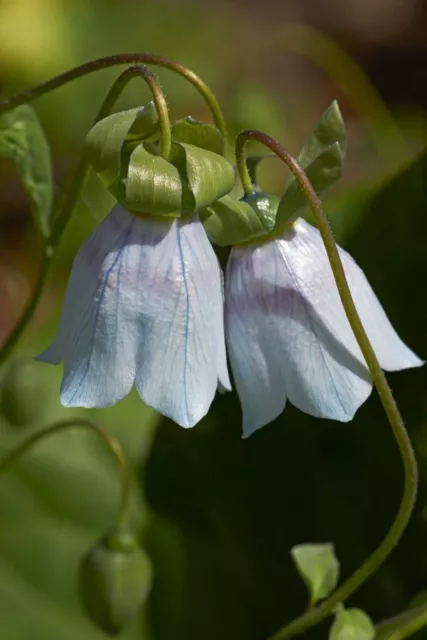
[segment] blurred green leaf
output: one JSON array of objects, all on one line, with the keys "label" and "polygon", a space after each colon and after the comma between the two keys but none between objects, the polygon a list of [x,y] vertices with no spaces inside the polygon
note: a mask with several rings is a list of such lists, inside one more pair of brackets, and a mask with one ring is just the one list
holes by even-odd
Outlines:
[{"label": "blurred green leaf", "polygon": [[172,133],[174,141],[187,143],[197,147],[200,147],[221,155],[224,153],[224,141],[221,132],[215,126],[204,123],[189,116],[187,118],[181,119],[173,123],[172,129]]},{"label": "blurred green leaf", "polygon": [[324,112],[314,129],[309,139],[302,149],[298,157],[299,164],[305,169],[322,153],[328,149],[333,144],[338,143],[342,158],[344,158],[346,151],[346,134],[345,127],[341,112],[337,101],[335,99]]},{"label": "blurred green leaf", "polygon": [[354,608],[350,609],[341,608],[337,613],[334,621],[331,627],[329,635],[329,640],[374,640],[375,636],[375,629],[369,617],[364,612],[359,609]]},{"label": "blurred green leaf", "polygon": [[42,128],[36,113],[30,105],[21,105],[15,109],[0,115],[0,155],[13,159],[24,187],[30,199],[31,207],[34,218],[41,234],[46,239],[49,235],[51,222],[53,195],[53,187],[50,151]]},{"label": "blurred green leaf", "polygon": [[331,544],[303,544],[292,547],[291,554],[297,569],[305,583],[309,591],[310,597],[310,605],[313,606],[317,601],[326,597],[334,590],[337,584],[339,576],[339,563],[335,555],[333,545]]},{"label": "blurred green leaf", "polygon": [[[340,145],[336,142],[314,159],[305,170],[307,176],[316,193],[319,195],[340,178],[342,174],[342,158]],[[308,208],[308,204],[307,197],[300,187],[296,180],[293,180],[282,198],[277,212],[276,227],[292,222],[303,210]]]}]

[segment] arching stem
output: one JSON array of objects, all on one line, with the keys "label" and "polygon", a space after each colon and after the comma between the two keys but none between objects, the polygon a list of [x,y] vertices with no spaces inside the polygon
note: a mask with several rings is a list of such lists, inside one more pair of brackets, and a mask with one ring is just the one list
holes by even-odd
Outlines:
[{"label": "arching stem", "polygon": [[404,490],[396,517],[387,534],[378,547],[359,569],[354,572],[326,601],[297,618],[277,632],[270,640],[284,640],[300,634],[332,613],[337,605],[347,599],[385,560],[400,539],[409,521],[416,499],[418,480],[417,464],[412,446],[403,421],[389,386],[363,326],[353,300],[333,234],[319,198],[300,165],[279,143],[269,136],[257,130],[247,130],[240,133],[236,141],[236,159],[241,181],[247,194],[253,189],[244,157],[244,145],[249,140],[255,140],[263,144],[278,156],[290,169],[307,199],[321,235],[345,312],[375,384],[401,454],[404,471]]},{"label": "arching stem", "polygon": [[96,434],[107,446],[116,459],[120,475],[121,487],[121,495],[120,504],[117,517],[116,524],[118,530],[125,530],[127,525],[130,502],[132,482],[129,468],[121,446],[118,440],[104,431],[90,420],[82,418],[72,418],[46,427],[32,434],[0,460],[0,476],[8,469],[25,453],[41,440],[56,433],[72,428],[82,428],[90,431]]}]

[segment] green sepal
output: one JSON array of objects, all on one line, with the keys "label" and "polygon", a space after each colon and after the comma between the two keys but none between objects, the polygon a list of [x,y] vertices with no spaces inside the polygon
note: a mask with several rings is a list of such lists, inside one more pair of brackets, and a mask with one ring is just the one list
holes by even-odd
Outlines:
[{"label": "green sepal", "polygon": [[304,169],[310,165],[314,159],[329,148],[333,144],[338,143],[342,156],[343,160],[346,152],[346,135],[345,126],[339,106],[335,99],[324,112],[314,129],[309,139],[302,149],[298,157],[298,162]]},{"label": "green sepal", "polygon": [[17,108],[0,115],[0,156],[7,157],[13,159],[26,192],[29,197],[34,218],[42,236],[48,239],[51,225],[53,194],[53,183],[50,150],[40,123],[36,113],[30,105],[22,105]]},{"label": "green sepal", "polygon": [[220,131],[213,125],[204,123],[189,116],[173,123],[172,128],[172,136],[174,141],[185,143],[211,151],[220,155],[224,154],[224,140]]},{"label": "green sepal", "polygon": [[[318,195],[322,193],[341,177],[343,163],[346,151],[346,135],[344,123],[337,101],[333,101],[322,115],[307,143],[303,147],[297,159],[299,163],[307,174],[314,189]],[[288,178],[285,192],[277,219],[276,226],[282,225],[297,218],[302,212],[308,208],[308,204],[301,191],[293,175]]]},{"label": "green sepal", "polygon": [[230,192],[234,185],[235,179],[235,174],[233,166],[223,156],[208,150],[200,148],[190,144],[174,142],[172,146],[171,162],[179,172],[182,184],[182,190],[181,213],[188,214],[203,209]]},{"label": "green sepal", "polygon": [[[327,188],[341,177],[343,166],[341,149],[339,143],[336,142],[314,159],[311,163],[305,170],[306,175],[317,194],[324,192]],[[308,202],[307,197],[301,189],[295,179],[290,185],[281,200],[278,208],[276,222],[276,228],[295,221],[308,206]]]},{"label": "green sepal", "polygon": [[159,123],[155,103],[151,102],[144,106],[113,114],[101,120],[92,127],[87,136],[85,142],[84,150],[86,157],[105,185],[116,198],[117,196],[117,179],[120,171],[122,147],[127,144],[135,146],[148,139],[159,132]]},{"label": "green sepal", "polygon": [[201,212],[201,219],[208,236],[213,243],[222,246],[234,245],[264,236],[270,232],[274,225],[274,219],[279,198],[272,194],[254,193],[240,200],[235,199],[228,195],[218,200]]},{"label": "green sepal", "polygon": [[[181,180],[178,170],[169,162],[159,155],[153,154],[141,144],[134,149],[125,145],[122,155],[122,164],[117,195],[119,202],[129,210],[142,213],[156,215],[166,215],[181,212],[182,189]],[[129,158],[125,157],[130,148]]]}]

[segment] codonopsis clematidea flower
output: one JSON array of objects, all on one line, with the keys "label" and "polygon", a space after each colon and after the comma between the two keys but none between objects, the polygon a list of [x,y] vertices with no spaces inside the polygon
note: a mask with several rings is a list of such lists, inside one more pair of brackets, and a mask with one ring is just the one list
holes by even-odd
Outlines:
[{"label": "codonopsis clematidea flower", "polygon": [[[231,250],[226,277],[225,325],[227,345],[236,386],[243,409],[243,429],[246,436],[273,420],[283,411],[287,399],[299,409],[311,415],[345,422],[351,420],[359,406],[366,400],[372,390],[372,381],[364,359],[345,314],[319,231],[300,218],[284,233],[261,244],[235,247]],[[382,368],[391,371],[420,366],[423,362],[399,339],[362,271],[347,252],[339,249],[344,268],[357,309]]]},{"label": "codonopsis clematidea flower", "polygon": [[184,427],[192,427],[207,413],[219,384],[230,390],[226,359],[223,319],[223,298],[222,277],[218,261],[197,215],[186,219],[160,219],[130,215],[121,205],[117,205],[83,245],[74,261],[66,295],[58,334],[54,342],[38,359],[55,364],[64,362],[64,375],[61,388],[61,400],[64,406],[103,407],[112,405],[128,394],[135,382],[140,395],[146,403]]}]

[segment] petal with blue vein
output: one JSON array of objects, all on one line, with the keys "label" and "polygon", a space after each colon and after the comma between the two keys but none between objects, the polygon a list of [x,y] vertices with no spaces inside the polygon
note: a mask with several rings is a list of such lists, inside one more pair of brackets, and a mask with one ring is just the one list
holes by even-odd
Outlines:
[{"label": "petal with blue vein", "polygon": [[140,337],[136,381],[137,389],[145,402],[184,427],[192,427],[207,413],[216,391],[219,379],[223,387],[230,388],[226,362],[223,320],[223,298],[221,273],[218,261],[199,219],[195,216],[191,219],[175,221],[161,242],[141,249],[137,283],[143,311],[140,317]]},{"label": "petal with blue vein", "polygon": [[[226,294],[226,334],[231,363],[244,414],[244,433],[249,433],[269,422],[280,407],[277,397],[277,388],[281,383],[281,398],[287,397],[297,407],[311,415],[345,421],[350,420],[359,406],[367,399],[372,387],[370,376],[343,309],[319,232],[303,220],[299,220],[284,236],[259,246],[233,249],[227,277]],[[339,249],[356,304],[369,336],[384,368],[400,369],[423,364],[396,334],[364,275],[347,253]],[[257,377],[264,376],[268,366],[275,378],[268,394],[263,388],[264,410],[254,411],[254,396],[260,392]],[[249,317],[255,318],[246,330]],[[260,395],[258,405],[262,407]]]},{"label": "petal with blue vein", "polygon": [[119,204],[113,210],[81,247],[74,261],[65,298],[59,331],[54,343],[37,359],[54,363],[64,360],[64,375],[61,387],[61,401],[66,406],[100,407],[114,404],[129,392],[134,382],[136,369],[136,356],[138,348],[138,320],[139,302],[134,289],[134,266],[139,254],[139,248],[135,241],[135,218],[129,215]]}]

